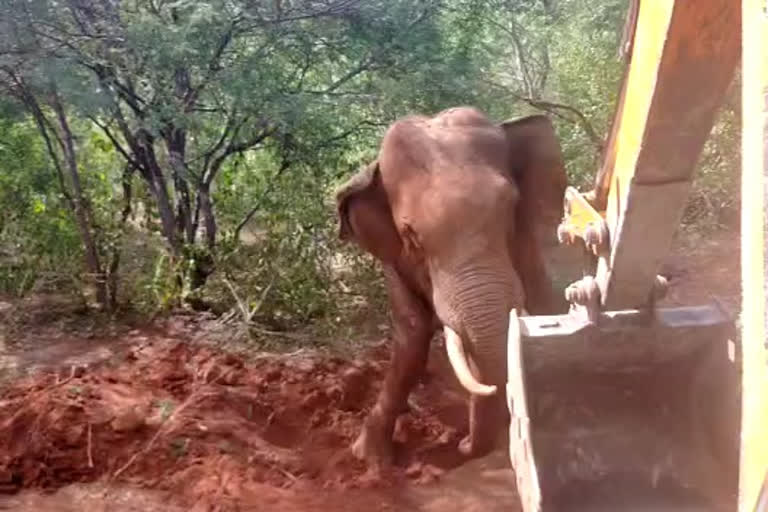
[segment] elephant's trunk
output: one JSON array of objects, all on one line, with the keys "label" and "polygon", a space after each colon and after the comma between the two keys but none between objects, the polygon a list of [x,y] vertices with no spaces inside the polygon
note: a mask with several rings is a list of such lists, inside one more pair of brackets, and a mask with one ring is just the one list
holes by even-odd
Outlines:
[{"label": "elephant's trunk", "polygon": [[434,298],[436,310],[444,326],[449,361],[460,383],[473,395],[486,396],[495,394],[506,378],[506,341],[510,309],[515,308],[521,310],[524,303],[524,294],[522,284],[510,262],[503,259],[493,263],[462,265],[457,271],[433,273]]}]

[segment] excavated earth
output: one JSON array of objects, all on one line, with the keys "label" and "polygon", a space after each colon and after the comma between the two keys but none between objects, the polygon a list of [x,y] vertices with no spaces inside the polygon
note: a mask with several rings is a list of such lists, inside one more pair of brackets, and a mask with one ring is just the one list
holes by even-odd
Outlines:
[{"label": "excavated earth", "polygon": [[[355,511],[364,510],[476,511],[519,510],[512,471],[503,449],[480,460],[461,460],[455,446],[466,431],[466,395],[457,385],[439,343],[433,344],[429,368],[397,424],[395,465],[384,473],[370,470],[348,451],[376,397],[387,367],[387,344],[361,349],[353,360],[316,353],[244,357],[189,340],[189,335],[147,328],[97,339],[77,338],[45,343],[45,331],[26,333],[38,345],[24,350],[4,347],[0,331],[0,378],[16,357],[33,361],[34,370],[6,380],[0,389],[0,510],[68,512],[97,510],[121,512],[166,510],[219,511],[260,510],[278,511],[309,510]],[[666,263],[671,282],[670,304],[700,302],[710,293],[738,297],[737,236],[728,235],[721,244],[709,246],[698,259],[681,249]]]},{"label": "excavated earth", "polygon": [[387,351],[374,349],[368,357],[352,361],[331,357],[266,357],[247,362],[237,356],[203,346],[165,339],[131,348],[108,362],[90,366],[74,365],[62,372],[39,372],[15,382],[0,394],[0,493],[14,493],[25,487],[54,490],[68,484],[98,481],[169,492],[170,504],[207,510],[237,510],[264,495],[267,487],[279,502],[281,491],[300,489],[328,493],[357,489],[390,489],[407,481],[418,486],[436,481],[445,470],[461,464],[455,449],[465,418],[460,396],[422,388],[421,403],[399,419],[395,435],[397,446],[395,468],[384,473],[370,471],[352,456],[348,447],[357,434],[382,380]]}]

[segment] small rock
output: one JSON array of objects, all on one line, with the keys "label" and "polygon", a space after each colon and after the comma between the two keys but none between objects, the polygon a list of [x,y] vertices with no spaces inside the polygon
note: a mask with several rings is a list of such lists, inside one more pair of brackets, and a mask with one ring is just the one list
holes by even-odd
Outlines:
[{"label": "small rock", "polygon": [[341,376],[343,384],[343,395],[340,407],[344,410],[357,410],[361,408],[368,390],[369,382],[366,378],[364,373],[358,368],[352,367],[344,371]]},{"label": "small rock", "polygon": [[140,411],[138,406],[137,406],[127,408],[116,415],[111,424],[112,429],[117,432],[129,432],[137,430],[145,425],[145,417]]},{"label": "small rock", "polygon": [[243,368],[244,364],[243,360],[239,357],[233,354],[227,354],[224,359],[224,364],[239,369]]},{"label": "small rock", "polygon": [[424,470],[424,466],[422,462],[417,461],[408,466],[405,472],[406,477],[413,479],[421,476]]},{"label": "small rock", "polygon": [[176,368],[168,371],[163,377],[163,381],[179,381],[186,380],[190,377],[187,372],[180,368]]},{"label": "small rock", "polygon": [[444,471],[434,466],[430,465],[424,465],[422,469],[421,475],[417,479],[417,483],[421,485],[429,484],[437,481]]},{"label": "small rock", "polygon": [[149,417],[145,419],[145,425],[151,428],[156,428],[160,426],[164,421],[160,414],[156,414]]},{"label": "small rock", "polygon": [[64,441],[66,446],[73,447],[79,445],[84,433],[85,429],[84,425],[77,425],[67,430],[64,436]]},{"label": "small rock", "polygon": [[318,391],[311,391],[302,401],[302,408],[307,409],[314,409],[322,400],[322,394]]},{"label": "small rock", "polygon": [[325,395],[332,401],[338,401],[342,400],[344,393],[343,389],[337,385],[329,385],[325,390]]},{"label": "small rock", "polygon": [[312,415],[309,421],[310,426],[314,428],[319,426],[327,422],[327,415],[325,411],[319,410]]},{"label": "small rock", "polygon": [[397,418],[395,425],[393,436],[393,440],[400,443],[407,443],[412,422],[409,417],[404,415]]},{"label": "small rock", "polygon": [[343,372],[341,376],[345,386],[357,386],[363,384],[365,381],[365,375],[361,369],[361,368],[357,366],[352,367],[347,369]]},{"label": "small rock", "polygon": [[377,487],[383,484],[383,476],[381,469],[374,466],[369,468],[366,472],[357,479],[356,483],[356,487],[367,489]]},{"label": "small rock", "polygon": [[79,365],[74,368],[73,372],[73,376],[77,378],[81,378],[86,372],[86,366],[84,365]]},{"label": "small rock", "polygon": [[437,443],[441,445],[449,445],[454,443],[458,436],[456,431],[450,429],[445,431],[437,438]]},{"label": "small rock", "polygon": [[232,369],[226,373],[222,379],[222,383],[228,386],[235,386],[239,385],[242,381],[242,373],[234,369]]},{"label": "small rock", "polygon": [[317,366],[317,362],[313,359],[306,357],[301,358],[297,358],[289,362],[290,367],[305,373],[310,373],[315,370]]},{"label": "small rock", "polygon": [[110,423],[113,417],[107,409],[103,408],[94,408],[88,412],[88,421],[91,425],[96,426],[104,425]]},{"label": "small rock", "polygon": [[211,383],[219,380],[222,376],[222,368],[218,364],[214,363],[209,365],[203,372],[203,380],[207,383]]},{"label": "small rock", "polygon": [[438,467],[428,464],[424,467],[428,470],[428,472],[436,477],[440,477],[444,474],[444,470]]},{"label": "small rock", "polygon": [[274,368],[267,371],[264,376],[265,381],[270,382],[272,382],[278,380],[282,376],[282,372],[280,369]]}]

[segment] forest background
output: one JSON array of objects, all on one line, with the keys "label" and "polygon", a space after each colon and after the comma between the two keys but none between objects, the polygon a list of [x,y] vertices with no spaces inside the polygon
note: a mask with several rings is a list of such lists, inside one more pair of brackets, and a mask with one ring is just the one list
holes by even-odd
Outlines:
[{"label": "forest background", "polygon": [[[586,190],[592,184],[613,114],[624,62],[618,55],[628,0],[5,0],[0,15],[0,287],[0,295],[16,298],[52,291],[80,302],[87,311],[156,314],[181,307],[207,310],[238,323],[254,339],[279,339],[301,331],[316,341],[359,329],[362,323],[386,316],[386,297],[377,263],[359,250],[339,244],[332,191],[375,154],[381,136],[391,121],[411,113],[431,114],[457,105],[473,105],[498,120],[538,113],[548,114],[557,128],[571,184]],[[701,155],[694,190],[685,211],[683,228],[701,233],[736,227],[738,208],[740,100],[737,77]]]}]

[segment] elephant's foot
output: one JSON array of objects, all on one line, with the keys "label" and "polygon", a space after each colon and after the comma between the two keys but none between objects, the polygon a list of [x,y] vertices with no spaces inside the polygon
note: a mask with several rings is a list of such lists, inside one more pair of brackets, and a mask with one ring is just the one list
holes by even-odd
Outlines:
[{"label": "elephant's foot", "polygon": [[376,425],[377,422],[367,421],[357,438],[351,447],[352,454],[357,458],[364,461],[373,466],[378,467],[385,467],[391,465],[393,458],[393,448],[391,436],[388,439],[384,434],[383,429]]},{"label": "elephant's foot", "polygon": [[476,458],[484,456],[493,451],[494,445],[492,441],[485,440],[478,442],[478,440],[473,438],[471,434],[465,437],[459,442],[458,451],[464,456],[470,458]]}]

